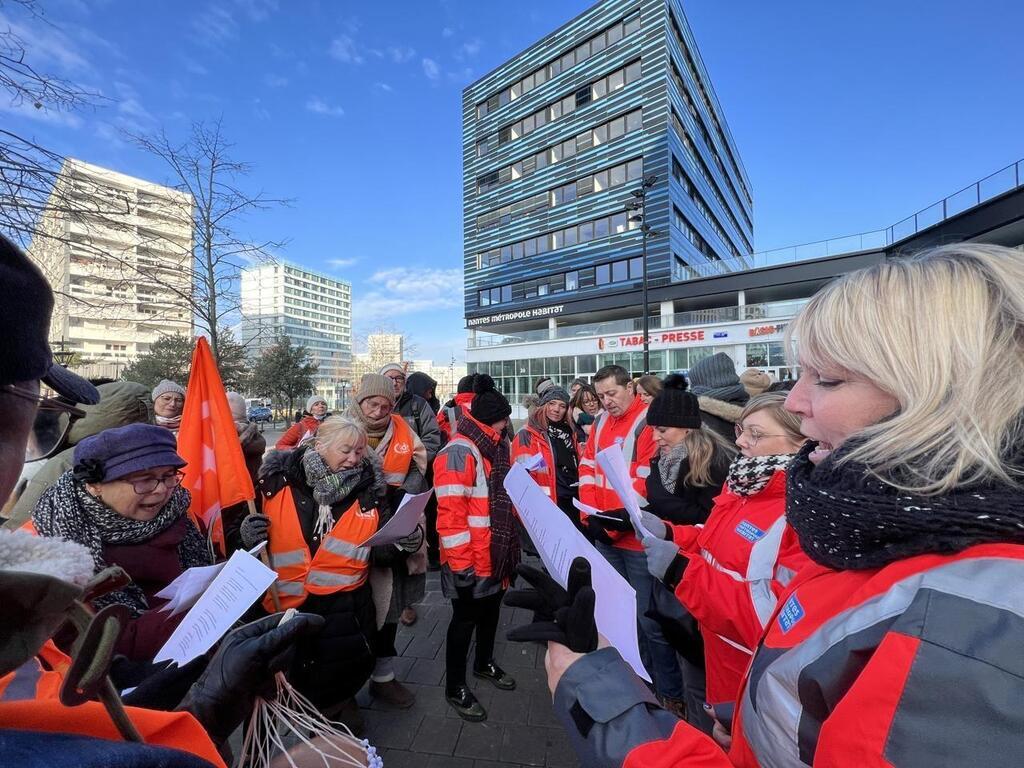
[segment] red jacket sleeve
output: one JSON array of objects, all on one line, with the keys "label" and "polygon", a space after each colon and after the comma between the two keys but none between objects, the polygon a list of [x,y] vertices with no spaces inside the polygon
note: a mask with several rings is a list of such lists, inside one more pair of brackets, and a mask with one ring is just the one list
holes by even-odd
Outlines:
[{"label": "red jacket sleeve", "polygon": [[626,757],[622,768],[733,768],[733,764],[721,747],[705,734],[682,720],[676,727],[668,739],[650,742],[635,747]]},{"label": "red jacket sleeve", "polygon": [[303,422],[299,421],[292,425],[282,436],[277,442],[275,446],[278,449],[286,449],[295,447],[305,430]]},{"label": "red jacket sleeve", "polygon": [[[595,479],[596,469],[596,440],[588,439],[584,445],[584,449],[579,464],[579,495],[580,501],[591,506],[599,507],[596,491]],[[581,519],[585,521],[586,515],[581,512]]]},{"label": "red jacket sleeve", "polygon": [[434,487],[437,500],[437,529],[441,548],[445,555],[447,565],[454,573],[473,573],[474,562],[468,518],[472,514],[469,494],[474,484],[476,470],[474,455],[457,441],[437,456],[434,462]]},{"label": "red jacket sleeve", "polygon": [[[647,425],[641,432],[637,439],[636,450],[636,456],[630,466],[630,475],[636,492],[642,499],[646,500],[646,485],[651,469],[651,461],[657,452],[658,448],[653,438],[653,429]],[[643,501],[640,506],[645,506],[647,501]]]}]

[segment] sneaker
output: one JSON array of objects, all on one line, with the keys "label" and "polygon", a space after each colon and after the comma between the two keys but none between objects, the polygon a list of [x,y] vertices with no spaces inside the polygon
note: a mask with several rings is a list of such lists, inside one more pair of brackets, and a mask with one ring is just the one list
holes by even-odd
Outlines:
[{"label": "sneaker", "polygon": [[506,673],[492,660],[482,670],[474,669],[473,672],[474,677],[487,680],[500,690],[510,691],[516,689],[516,683],[514,679]]},{"label": "sneaker", "polygon": [[462,719],[473,722],[480,722],[487,719],[487,712],[466,685],[458,685],[454,692],[446,692],[446,701],[458,714]]},{"label": "sneaker", "polygon": [[369,694],[375,699],[383,702],[395,708],[402,709],[410,708],[415,702],[415,694],[396,679],[385,682],[378,682],[371,680],[368,688]]},{"label": "sneaker", "polygon": [[406,626],[411,626],[416,623],[418,616],[416,610],[411,606],[410,606],[403,609],[400,616],[400,622]]}]

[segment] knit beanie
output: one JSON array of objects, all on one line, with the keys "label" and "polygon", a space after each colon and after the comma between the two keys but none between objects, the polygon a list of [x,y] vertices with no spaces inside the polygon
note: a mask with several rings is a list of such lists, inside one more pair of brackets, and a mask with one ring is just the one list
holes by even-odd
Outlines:
[{"label": "knit beanie", "polygon": [[394,405],[396,398],[393,384],[391,380],[382,374],[366,374],[361,378],[355,398],[357,403],[361,403],[366,399],[376,396],[381,396],[386,398]]},{"label": "knit beanie", "polygon": [[694,429],[699,429],[702,425],[698,398],[687,391],[687,380],[680,374],[671,374],[662,381],[663,389],[649,405],[646,418],[647,424],[653,427],[661,426]]},{"label": "knit beanie", "polygon": [[470,408],[470,413],[474,419],[489,426],[508,418],[511,413],[511,407],[505,397],[496,390],[494,381],[488,374],[477,374],[474,379],[473,390],[476,394]]},{"label": "knit beanie", "polygon": [[325,406],[327,406],[327,402],[325,398],[319,395],[312,395],[307,400],[305,409],[308,413],[312,413],[312,409],[315,404],[323,402]]},{"label": "knit beanie", "polygon": [[689,371],[689,379],[692,391],[696,394],[704,394],[705,391],[733,386],[740,383],[735,371],[735,366],[731,358],[726,353],[717,353],[697,362]]},{"label": "knit beanie", "polygon": [[383,375],[392,370],[397,371],[405,375],[406,371],[402,365],[398,363],[390,363],[383,366],[378,372],[378,374]]},{"label": "knit beanie", "polygon": [[160,381],[156,387],[152,391],[151,398],[154,403],[156,399],[162,395],[170,392],[179,394],[185,397],[186,390],[178,384],[172,381],[164,379]]},{"label": "knit beanie", "polygon": [[556,386],[555,382],[547,377],[539,379],[535,386],[535,393],[538,395],[542,395],[549,389]]},{"label": "knit beanie", "polygon": [[460,378],[457,387],[457,393],[461,394],[473,392],[473,383],[476,374],[470,374]]},{"label": "knit beanie", "polygon": [[568,405],[570,401],[570,397],[567,391],[561,387],[554,385],[545,389],[542,394],[540,400],[542,406],[554,400],[560,400]]},{"label": "knit beanie", "polygon": [[755,368],[748,368],[739,377],[740,382],[750,395],[752,397],[765,392],[771,386],[772,380],[769,375]]}]

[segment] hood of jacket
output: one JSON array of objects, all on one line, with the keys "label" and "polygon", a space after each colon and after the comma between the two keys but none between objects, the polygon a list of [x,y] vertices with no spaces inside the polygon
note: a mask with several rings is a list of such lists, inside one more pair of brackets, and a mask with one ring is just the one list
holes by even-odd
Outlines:
[{"label": "hood of jacket", "polygon": [[731,403],[706,396],[698,396],[700,410],[712,415],[733,423],[737,423],[743,410],[742,406]]},{"label": "hood of jacket", "polygon": [[97,389],[102,397],[96,405],[79,406],[87,415],[73,424],[68,437],[68,444],[73,446],[85,438],[108,429],[136,423],[153,423],[153,413],[149,389],[142,384],[128,381],[119,381],[99,385]]}]

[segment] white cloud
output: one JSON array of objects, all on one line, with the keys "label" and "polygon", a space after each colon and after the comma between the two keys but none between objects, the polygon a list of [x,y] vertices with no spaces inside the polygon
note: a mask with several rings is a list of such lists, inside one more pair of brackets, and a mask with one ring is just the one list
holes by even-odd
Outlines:
[{"label": "white cloud", "polygon": [[289,82],[288,78],[271,73],[265,76],[264,81],[266,85],[272,88],[279,88],[287,86]]},{"label": "white cloud", "polygon": [[357,258],[347,258],[343,259],[331,259],[327,260],[327,263],[331,268],[338,269],[346,268],[354,265],[359,262]]},{"label": "white cloud", "polygon": [[[92,71],[88,58],[68,35],[46,21],[33,19],[26,24],[20,24],[4,14],[0,11],[0,27],[5,31],[5,36],[14,46],[23,45],[30,56],[34,67],[55,67],[65,73],[83,73]],[[15,50],[6,53],[16,56],[19,52]]]},{"label": "white cloud", "polygon": [[16,115],[32,120],[53,125],[60,125],[72,128],[77,128],[81,126],[82,122],[81,118],[74,114],[44,107],[38,108],[28,101],[14,102],[8,103],[6,99],[0,98],[0,113]]},{"label": "white cloud", "polygon": [[193,19],[192,24],[196,41],[211,47],[217,47],[225,44],[235,39],[238,35],[238,24],[231,12],[222,6],[215,5],[207,8]]},{"label": "white cloud", "polygon": [[355,42],[351,36],[344,34],[332,40],[329,50],[329,54],[334,58],[344,63],[361,64],[365,61],[362,55],[358,50]]},{"label": "white cloud", "polygon": [[450,82],[463,85],[469,83],[473,77],[473,69],[467,65],[458,70],[446,72],[446,76]]},{"label": "white cloud", "polygon": [[454,58],[458,61],[464,61],[465,59],[475,57],[480,51],[482,47],[481,39],[475,38],[464,43],[454,52]]},{"label": "white cloud", "polygon": [[385,92],[391,92],[394,90],[392,86],[387,83],[383,82],[377,82],[373,84],[375,88]]},{"label": "white cloud", "polygon": [[357,298],[353,316],[361,323],[432,310],[459,308],[463,306],[463,269],[408,268],[393,268],[376,272],[366,281],[373,287],[369,292]]},{"label": "white cloud", "polygon": [[444,27],[441,33],[443,38],[449,38],[455,35],[455,30],[450,27]]},{"label": "white cloud", "polygon": [[424,73],[428,79],[435,81],[440,77],[440,68],[437,62],[429,58],[422,58],[422,65]]},{"label": "white cloud", "polygon": [[279,6],[278,0],[235,0],[236,5],[242,8],[245,13],[254,21],[258,22],[266,20],[272,13],[277,11]]},{"label": "white cloud", "polygon": [[344,109],[340,106],[332,105],[317,97],[311,97],[305,105],[307,110],[315,114],[337,117],[345,115]]},{"label": "white cloud", "polygon": [[399,64],[405,63],[414,57],[416,52],[413,48],[406,46],[401,46],[391,45],[386,49],[388,55],[394,63]]}]

